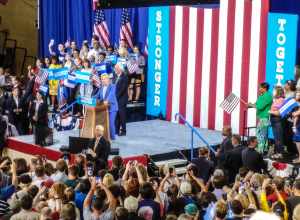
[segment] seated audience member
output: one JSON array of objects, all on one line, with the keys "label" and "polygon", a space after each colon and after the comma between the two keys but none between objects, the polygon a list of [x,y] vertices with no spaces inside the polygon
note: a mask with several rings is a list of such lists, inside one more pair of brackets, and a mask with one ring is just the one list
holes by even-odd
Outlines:
[{"label": "seated audience member", "polygon": [[213,174],[214,166],[213,162],[208,159],[209,150],[205,147],[201,147],[198,152],[199,152],[199,157],[192,160],[191,163],[195,164],[198,169],[197,170],[197,177],[201,178],[205,183],[209,180],[210,176]]},{"label": "seated audience member", "polygon": [[56,166],[56,171],[55,173],[51,175],[51,179],[55,182],[65,182],[67,180],[68,176],[66,174],[67,169],[68,169],[66,161],[62,159],[61,159],[57,161]]},{"label": "seated audience member", "polygon": [[39,213],[32,211],[32,207],[33,199],[30,195],[24,195],[21,200],[20,202],[21,204],[21,210],[20,212],[16,214],[11,217],[11,220],[29,220],[27,219],[34,220],[39,220],[40,216]]},{"label": "seated audience member", "polygon": [[248,147],[242,151],[242,156],[243,166],[254,172],[259,172],[259,174],[262,170],[266,170],[266,164],[261,154],[256,151],[257,143],[258,145],[257,138],[255,137],[250,137],[248,142]]}]

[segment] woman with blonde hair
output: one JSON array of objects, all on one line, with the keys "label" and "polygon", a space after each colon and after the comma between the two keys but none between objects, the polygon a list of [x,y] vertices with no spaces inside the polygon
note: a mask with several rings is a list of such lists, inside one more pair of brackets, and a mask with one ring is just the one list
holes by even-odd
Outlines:
[{"label": "woman with blonde hair", "polygon": [[65,195],[64,193],[66,188],[66,185],[62,183],[58,182],[53,184],[49,191],[49,198],[48,203],[49,209],[50,207],[53,212],[60,212],[61,209],[63,204],[63,200]]}]

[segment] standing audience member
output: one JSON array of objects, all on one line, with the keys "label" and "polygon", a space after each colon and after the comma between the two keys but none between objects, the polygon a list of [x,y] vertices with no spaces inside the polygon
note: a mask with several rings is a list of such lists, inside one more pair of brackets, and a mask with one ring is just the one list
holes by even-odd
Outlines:
[{"label": "standing audience member", "polygon": [[198,170],[197,175],[197,177],[202,179],[205,183],[208,181],[210,177],[213,173],[214,168],[214,164],[213,162],[209,160],[209,152],[207,148],[206,147],[202,147],[198,149],[199,157],[197,158],[195,158],[190,162],[196,166]]},{"label": "standing audience member", "polygon": [[20,212],[16,214],[11,217],[11,220],[39,220],[40,216],[38,212],[32,211],[32,207],[33,199],[30,194],[23,196],[20,201],[21,206],[21,210]]},{"label": "standing audience member", "polygon": [[233,149],[227,152],[225,156],[224,164],[224,168],[227,170],[228,174],[228,179],[229,183],[233,183],[235,179],[235,177],[238,173],[239,172],[239,168],[243,166],[242,155],[242,151],[246,148],[242,145],[241,144],[241,137],[238,135],[232,135],[231,141],[232,140]]},{"label": "standing audience member", "polygon": [[7,101],[6,106],[7,106],[7,110],[6,110],[9,117],[9,121],[17,128],[19,134],[22,135],[24,134],[24,130],[27,129],[24,127],[25,123],[24,123],[26,115],[26,110],[25,106],[24,99],[22,99],[19,88],[18,87],[14,87],[16,88],[13,88],[12,95]]},{"label": "standing audience member", "polygon": [[4,116],[0,115],[0,156],[2,156],[2,152],[5,146],[6,138],[6,132],[8,125],[6,121],[3,117]]},{"label": "standing audience member", "polygon": [[31,123],[33,126],[33,128],[35,136],[35,144],[42,145],[40,146],[45,146],[46,143],[45,140],[48,134],[48,108],[47,104],[44,100],[44,99],[43,95],[39,92],[37,92],[36,97],[36,99],[31,106],[31,108],[29,112],[29,116]]},{"label": "standing audience member", "polygon": [[257,138],[252,136],[253,137],[249,137],[248,146],[248,147],[242,151],[242,156],[243,166],[254,172],[262,173],[261,172],[262,170],[266,170],[266,165],[262,155],[256,151],[256,149],[258,145]]},{"label": "standing audience member", "polygon": [[[293,119],[293,133],[294,131],[293,141],[295,142],[297,149],[298,152],[297,153],[298,157],[292,162],[296,163],[300,163],[300,109],[298,109],[298,110],[292,113]],[[295,99],[300,105],[300,91],[297,91]],[[288,149],[290,149],[289,147]]]},{"label": "standing audience member", "polygon": [[[298,153],[297,150],[296,144],[293,141],[293,137],[294,133],[293,128],[293,121],[291,120],[289,115],[288,115],[283,118],[282,119],[282,128],[284,132],[283,141],[283,145],[286,146],[287,146],[288,155],[286,156],[293,157]],[[296,82],[293,80],[287,80],[284,86],[285,96],[286,100],[293,98],[295,98],[296,94]]]},{"label": "standing audience member", "polygon": [[276,86],[274,90],[273,101],[270,112],[270,120],[275,143],[275,155],[273,155],[274,160],[275,159],[282,159],[283,157],[282,153],[284,152],[283,139],[282,120],[279,114],[279,110],[282,105],[284,101],[284,91],[282,87],[280,86]]},{"label": "standing audience member", "polygon": [[249,104],[249,107],[253,107],[256,108],[256,114],[258,119],[257,130],[258,147],[257,151],[261,153],[265,153],[269,150],[267,148],[268,140],[268,136],[269,116],[269,112],[271,108],[272,102],[272,95],[268,92],[269,88],[269,84],[265,82],[260,84],[259,91],[259,96],[255,104]]}]

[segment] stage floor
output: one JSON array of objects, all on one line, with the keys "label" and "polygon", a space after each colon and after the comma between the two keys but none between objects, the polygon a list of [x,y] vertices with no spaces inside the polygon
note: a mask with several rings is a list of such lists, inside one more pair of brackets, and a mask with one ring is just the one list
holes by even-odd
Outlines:
[{"label": "stage floor", "polygon": [[[119,148],[120,150],[119,155],[123,157],[141,156],[145,154],[152,155],[156,155],[164,153],[167,153],[179,150],[185,150],[190,148],[191,134],[190,129],[183,125],[160,120],[148,120],[150,121],[133,122],[127,124],[127,136],[116,136],[116,140],[112,141],[112,148]],[[72,130],[70,131],[54,132],[54,144],[46,148],[58,151],[61,146],[69,144],[69,136],[79,136],[79,130]],[[197,129],[205,140],[211,145],[215,145],[220,144],[222,140],[222,136],[221,132],[204,129]],[[12,137],[12,139],[29,144],[33,144],[33,135],[26,135],[24,136]],[[194,135],[194,149],[203,146],[205,144]]]}]

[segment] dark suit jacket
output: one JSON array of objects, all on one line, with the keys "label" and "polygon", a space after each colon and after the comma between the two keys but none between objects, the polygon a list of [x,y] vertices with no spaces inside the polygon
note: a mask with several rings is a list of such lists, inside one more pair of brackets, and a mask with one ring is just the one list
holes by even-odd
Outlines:
[{"label": "dark suit jacket", "polygon": [[122,73],[119,78],[120,79],[116,78],[115,80],[116,88],[116,95],[118,103],[118,107],[121,108],[122,108],[126,107],[128,100],[128,76],[123,73]]},{"label": "dark suit jacket", "polygon": [[[25,117],[26,111],[25,102],[24,104],[24,99],[20,97],[18,99],[18,106],[13,97],[11,95],[6,102],[6,115],[7,113],[9,117],[9,121],[13,124],[20,121],[20,120],[22,121]],[[21,110],[23,111],[18,113],[13,111],[17,109],[23,109]]]},{"label": "dark suit jacket", "polygon": [[[107,162],[111,149],[110,142],[108,141],[103,137],[101,137],[97,146],[95,150],[96,155],[96,159],[101,159],[106,162]],[[93,139],[92,144],[90,146],[91,149],[94,150],[94,147],[96,139]]]},{"label": "dark suit jacket", "polygon": [[29,103],[33,98],[33,90],[35,82],[35,76],[33,79],[28,81],[26,85],[25,92],[23,96],[24,100],[27,103],[25,104],[29,104]]},{"label": "dark suit jacket", "polygon": [[48,106],[44,101],[43,103],[39,105],[38,110],[37,118],[37,122],[35,122],[32,120],[34,115],[35,115],[35,110],[36,102],[33,102],[30,109],[29,113],[29,117],[31,121],[37,125],[46,126],[48,126]]},{"label": "dark suit jacket", "polygon": [[223,154],[233,149],[232,143],[231,141],[231,137],[226,137],[222,142],[220,148],[220,153]]},{"label": "dark suit jacket", "polygon": [[262,169],[263,170],[266,170],[267,167],[262,155],[255,150],[255,149],[247,147],[242,152],[242,156],[243,166],[254,172],[256,172],[260,173]]},{"label": "dark suit jacket", "polygon": [[225,154],[224,167],[228,172],[230,182],[233,182],[237,173],[239,172],[239,168],[243,166],[242,156],[242,152],[245,148],[244,146],[240,145],[233,148],[233,149],[229,151]]},{"label": "dark suit jacket", "polygon": [[207,157],[198,157],[200,158],[195,158],[190,162],[196,165],[197,167],[198,172],[197,177],[201,178],[206,183],[209,179],[212,174],[213,174],[214,168],[214,163],[206,158]]}]

